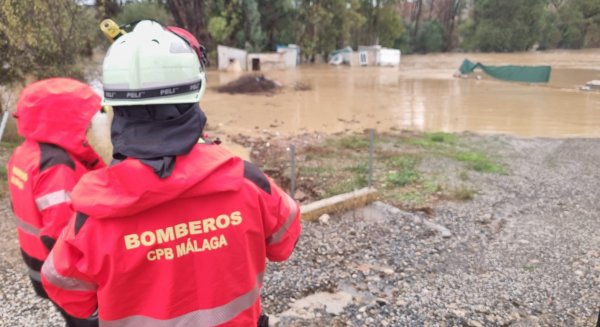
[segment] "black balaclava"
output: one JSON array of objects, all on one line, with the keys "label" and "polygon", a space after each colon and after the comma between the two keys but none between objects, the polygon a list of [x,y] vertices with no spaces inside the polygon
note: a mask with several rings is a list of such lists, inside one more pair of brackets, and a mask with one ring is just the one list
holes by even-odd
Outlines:
[{"label": "black balaclava", "polygon": [[151,167],[160,178],[168,178],[174,169],[176,156],[188,153],[202,136],[204,127],[206,123],[206,117],[196,102],[191,104],[172,104],[129,106],[114,106],[114,116],[111,129],[111,137],[113,145],[113,163],[121,161],[129,157],[138,159],[143,163]]}]

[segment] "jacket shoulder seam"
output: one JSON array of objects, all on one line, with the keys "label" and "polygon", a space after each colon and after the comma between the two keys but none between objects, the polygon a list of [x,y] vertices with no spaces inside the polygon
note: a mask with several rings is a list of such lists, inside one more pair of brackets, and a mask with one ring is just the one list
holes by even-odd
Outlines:
[{"label": "jacket shoulder seam", "polygon": [[256,166],[248,161],[244,161],[244,178],[251,181],[255,185],[266,193],[271,194],[271,186],[269,181],[265,174]]},{"label": "jacket shoulder seam", "polygon": [[65,150],[55,145],[47,143],[39,143],[40,151],[40,173],[54,166],[60,165],[64,165],[68,167],[73,170],[75,170],[75,163],[73,160]]}]

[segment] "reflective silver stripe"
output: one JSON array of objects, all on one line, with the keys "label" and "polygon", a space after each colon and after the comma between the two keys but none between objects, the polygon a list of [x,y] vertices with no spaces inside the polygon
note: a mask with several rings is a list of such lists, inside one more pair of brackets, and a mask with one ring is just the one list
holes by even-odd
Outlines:
[{"label": "reflective silver stripe", "polygon": [[65,190],[59,190],[45,195],[37,198],[35,200],[37,206],[40,211],[55,205],[71,202],[70,193]]},{"label": "reflective silver stripe", "polygon": [[287,196],[290,209],[290,213],[288,218],[279,230],[278,230],[267,239],[267,244],[269,245],[274,244],[280,241],[284,236],[290,226],[294,220],[298,210],[296,203],[291,197]]},{"label": "reflective silver stripe", "polygon": [[19,217],[15,216],[16,226],[24,232],[30,234],[34,236],[39,236],[41,229],[34,226],[26,222],[22,219]]},{"label": "reflective silver stripe", "polygon": [[214,326],[223,324],[231,320],[245,310],[251,307],[258,299],[260,295],[260,289],[262,285],[263,274],[260,274],[257,278],[256,284],[254,288],[248,292],[221,306],[209,309],[202,309],[190,312],[172,319],[158,319],[150,317],[138,315],[115,320],[100,320],[100,327],[130,327],[134,326],[155,327],[192,326]]},{"label": "reflective silver stripe", "polygon": [[40,271],[37,271],[30,268],[28,268],[28,274],[32,279],[36,281],[41,282],[41,276]]},{"label": "reflective silver stripe", "polygon": [[66,277],[61,275],[57,272],[54,264],[53,255],[53,250],[49,255],[42,267],[42,273],[45,278],[52,284],[57,287],[61,288],[65,290],[78,291],[95,291],[97,286],[89,282],[79,280],[74,278]]}]

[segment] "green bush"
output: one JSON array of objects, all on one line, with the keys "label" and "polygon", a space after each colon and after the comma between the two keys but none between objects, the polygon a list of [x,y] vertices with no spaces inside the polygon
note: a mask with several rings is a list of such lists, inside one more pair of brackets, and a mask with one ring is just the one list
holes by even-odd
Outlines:
[{"label": "green bush", "polygon": [[24,1],[0,0],[0,60],[3,64],[0,68],[0,84],[4,84],[22,80],[27,76],[32,76],[36,78],[43,78],[57,75],[81,79],[82,74],[75,65],[81,55],[91,55],[92,50],[95,46],[98,25],[93,8],[81,5],[72,0],[57,0],[53,1],[37,0]]},{"label": "green bush", "polygon": [[543,50],[544,49],[550,49],[558,47],[560,43],[561,37],[561,32],[558,26],[558,15],[553,12],[546,12],[542,21],[542,25],[539,42],[539,48]]},{"label": "green bush", "polygon": [[425,53],[434,52],[441,52],[444,47],[444,30],[441,24],[437,20],[433,20],[426,23],[421,30],[420,30],[416,40],[415,47],[417,51]]}]

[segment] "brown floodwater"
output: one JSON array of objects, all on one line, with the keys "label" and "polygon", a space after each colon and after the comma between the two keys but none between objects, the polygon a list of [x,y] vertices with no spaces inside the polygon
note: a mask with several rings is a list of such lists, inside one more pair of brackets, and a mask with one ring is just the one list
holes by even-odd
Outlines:
[{"label": "brown floodwater", "polygon": [[[217,93],[214,88],[239,78],[240,74],[211,71],[209,75],[209,88],[200,104],[207,114],[212,136],[224,139],[223,146],[245,158],[249,158],[248,149],[230,141],[230,137],[237,134],[252,135],[274,135],[291,136],[307,132],[331,133],[361,131],[372,127],[381,132],[399,130],[493,133],[502,133],[530,137],[600,137],[600,92],[585,92],[578,89],[588,81],[600,78],[600,49],[590,50],[540,52],[509,54],[444,54],[403,56],[400,68],[368,67],[338,67],[326,65],[304,65],[297,69],[264,72],[266,76],[282,84],[282,90],[272,95],[233,95]],[[531,65],[552,65],[551,81],[546,85],[533,85],[492,80],[480,74],[468,79],[452,77],[465,57],[490,65],[514,64]],[[110,115],[96,115],[90,135],[90,141],[108,162],[112,149],[110,142]],[[295,91],[293,85],[299,82],[307,84],[313,89],[306,91]]]},{"label": "brown floodwater", "polygon": [[[578,88],[593,79],[600,79],[600,49],[578,51],[533,52],[512,54],[448,54],[403,56],[400,68],[331,66],[327,65],[304,65],[296,69],[264,72],[266,76],[284,85],[283,89],[273,95],[233,95],[217,93],[213,88],[238,78],[239,74],[213,71],[209,73],[209,88],[200,104],[208,116],[210,126],[225,134],[259,134],[267,132],[284,135],[293,135],[306,132],[334,133],[348,131],[360,131],[369,128],[385,131],[401,129],[424,131],[502,133],[525,136],[564,137],[600,137],[600,92],[583,92]],[[546,86],[492,80],[480,74],[482,78],[453,78],[454,74],[464,58],[490,65],[552,65],[551,81]],[[306,91],[295,91],[293,85],[298,82],[308,84],[313,89]]]}]

